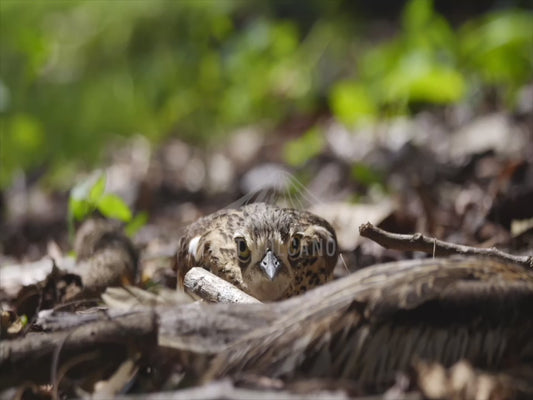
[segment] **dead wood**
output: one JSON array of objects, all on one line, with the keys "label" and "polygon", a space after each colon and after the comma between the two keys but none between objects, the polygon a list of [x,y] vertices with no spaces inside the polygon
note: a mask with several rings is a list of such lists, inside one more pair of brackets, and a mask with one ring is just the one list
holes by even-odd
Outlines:
[{"label": "dead wood", "polygon": [[160,319],[159,341],[160,345],[188,351],[199,354],[216,354],[227,348],[228,344],[234,342],[244,335],[273,323],[281,317],[281,310],[278,306],[259,303],[255,304],[215,304],[196,303],[176,308],[161,307],[156,309]]},{"label": "dead wood", "polygon": [[259,303],[260,301],[244,292],[229,282],[220,278],[212,273],[200,267],[194,267],[187,272],[184,278],[184,285],[187,290],[204,300],[211,303]]},{"label": "dead wood", "polygon": [[[301,379],[321,379],[340,378],[356,383],[362,393],[377,393],[393,385],[397,371],[409,370],[415,358],[438,362],[447,367],[462,359],[469,360],[475,368],[486,368],[495,371],[508,366],[508,359],[519,365],[533,359],[533,320],[530,315],[533,304],[533,272],[516,264],[476,257],[411,260],[372,266],[298,296],[277,303],[237,304],[216,304],[196,303],[178,306],[159,306],[121,316],[112,311],[81,317],[79,321],[71,320],[68,330],[0,343],[1,385],[13,384],[15,372],[32,365],[40,374],[33,370],[28,379],[47,378],[53,353],[63,341],[62,356],[69,350],[75,352],[105,341],[116,344],[133,342],[154,344],[155,314],[159,317],[159,351],[180,355],[187,373],[204,381],[217,380],[228,376],[236,378],[246,373],[278,379],[286,383]],[[46,329],[65,327],[45,318],[39,323]],[[207,362],[215,357],[209,369]],[[84,318],[81,326],[74,328]]]},{"label": "dead wood", "polygon": [[359,231],[361,235],[374,241],[386,248],[404,251],[419,251],[431,254],[435,257],[440,257],[453,255],[474,256],[490,257],[505,262],[512,262],[533,269],[533,256],[518,256],[509,254],[501,251],[495,248],[478,248],[446,242],[417,233],[411,235],[391,233],[381,229],[368,222],[359,227]]},{"label": "dead wood", "polygon": [[372,266],[294,298],[272,306],[277,308],[281,316],[273,323],[252,332],[232,344],[214,360],[211,370],[205,376],[206,380],[245,372],[287,380],[302,378],[321,378],[340,377],[358,382],[363,393],[377,393],[391,386],[398,371],[407,371],[415,358],[436,361],[448,366],[463,359],[469,360],[476,367],[497,370],[504,367],[506,360],[512,359],[518,364],[530,362],[533,356],[533,319],[530,314],[533,304],[533,272],[515,264],[508,264],[484,258],[469,257],[456,259],[430,259],[405,261]]},{"label": "dead wood", "polygon": [[[158,344],[165,352],[170,353],[195,374],[203,372],[211,358],[224,350],[232,343],[244,335],[272,323],[281,316],[278,308],[267,306],[261,303],[253,304],[209,304],[198,302],[184,305],[161,305],[157,307],[136,305],[135,310],[143,313],[156,313],[158,317]],[[79,314],[67,313],[41,313],[35,324],[38,328],[50,331],[69,330],[98,322],[103,323],[124,314],[124,310],[115,310],[111,309],[105,312],[96,312]]]},{"label": "dead wood", "polygon": [[[155,346],[157,339],[157,317],[152,311],[124,313],[114,318],[108,318],[89,323],[64,331],[45,333],[32,333],[23,338],[0,342],[0,388],[16,385],[23,380],[29,380],[37,382],[49,382],[53,365],[54,356],[65,359],[109,345],[116,348],[131,346],[142,352]],[[109,357],[110,353],[103,356]]]},{"label": "dead wood", "polygon": [[[230,380],[224,380],[211,383],[201,387],[171,392],[163,392],[139,396],[123,396],[115,397],[115,399],[126,400],[142,399],[153,400],[165,399],[178,400],[221,400],[225,399],[242,400],[247,400],[251,399],[260,400],[309,400],[313,399],[336,400],[345,400],[353,398],[341,391],[317,391],[305,394],[299,393],[292,393],[286,390],[273,390],[241,388],[234,386]],[[373,397],[366,397],[365,400],[379,400],[385,398],[382,396],[377,396]],[[404,397],[397,400],[404,399],[415,400],[420,397]]]},{"label": "dead wood", "polygon": [[[227,345],[247,333],[272,323],[281,316],[279,307],[268,307],[261,303],[255,304],[207,304],[199,302],[189,304],[172,306],[164,305],[155,307],[136,305],[135,312],[143,314],[154,313],[158,316],[158,336],[159,345],[179,350],[188,351],[199,354],[215,354],[225,349]],[[56,313],[41,313],[35,323],[35,327],[52,332],[72,330],[90,324],[112,320],[125,314],[124,310],[109,309],[105,312],[101,310],[89,313],[77,314],[64,312]]]}]

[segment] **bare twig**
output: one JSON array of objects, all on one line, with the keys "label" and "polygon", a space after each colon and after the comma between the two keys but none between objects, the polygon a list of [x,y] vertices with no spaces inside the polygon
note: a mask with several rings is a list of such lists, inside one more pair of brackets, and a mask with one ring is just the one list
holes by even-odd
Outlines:
[{"label": "bare twig", "polygon": [[533,268],[533,256],[518,256],[509,254],[501,251],[495,248],[479,248],[456,244],[425,236],[421,233],[409,234],[411,235],[391,233],[376,227],[369,222],[358,227],[361,236],[369,238],[384,247],[404,251],[419,251],[431,254],[435,257],[439,257],[451,255],[472,255],[488,257],[506,262],[510,262],[522,265],[529,268]]},{"label": "bare twig", "polygon": [[198,267],[194,267],[186,273],[184,280],[184,286],[192,293],[209,302],[222,303],[258,303],[260,301],[242,291],[230,283],[218,277],[205,269]]}]

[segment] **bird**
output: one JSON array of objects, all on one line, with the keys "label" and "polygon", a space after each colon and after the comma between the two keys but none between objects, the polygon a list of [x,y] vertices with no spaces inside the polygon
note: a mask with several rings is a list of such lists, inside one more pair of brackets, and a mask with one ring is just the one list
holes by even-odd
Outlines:
[{"label": "bird", "polygon": [[178,287],[183,287],[183,279],[188,270],[193,267],[200,266],[231,283],[245,292],[263,302],[271,302],[295,296],[330,280],[339,255],[339,251],[335,231],[327,221],[318,216],[306,211],[289,208],[283,208],[265,203],[251,203],[236,209],[223,209],[199,219],[187,227],[180,241],[177,256]]}]

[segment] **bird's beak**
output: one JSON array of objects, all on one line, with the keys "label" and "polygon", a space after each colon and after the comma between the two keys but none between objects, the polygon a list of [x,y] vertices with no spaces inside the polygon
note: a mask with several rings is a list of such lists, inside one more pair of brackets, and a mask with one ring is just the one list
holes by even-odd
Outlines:
[{"label": "bird's beak", "polygon": [[269,278],[271,280],[273,280],[277,272],[281,268],[281,264],[279,260],[274,253],[269,249],[260,263],[261,268]]}]

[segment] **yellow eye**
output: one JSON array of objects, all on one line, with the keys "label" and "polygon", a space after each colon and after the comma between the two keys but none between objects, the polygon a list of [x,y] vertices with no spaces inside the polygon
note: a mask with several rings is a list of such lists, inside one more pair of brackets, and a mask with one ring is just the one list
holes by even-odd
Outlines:
[{"label": "yellow eye", "polygon": [[244,263],[249,261],[251,256],[251,252],[248,246],[244,237],[238,236],[239,237],[235,237],[235,241],[237,248],[237,252],[239,260],[240,261]]},{"label": "yellow eye", "polygon": [[298,233],[295,233],[291,239],[289,249],[289,257],[290,257],[294,258],[299,256],[300,255],[301,245],[301,239],[302,235]]}]

